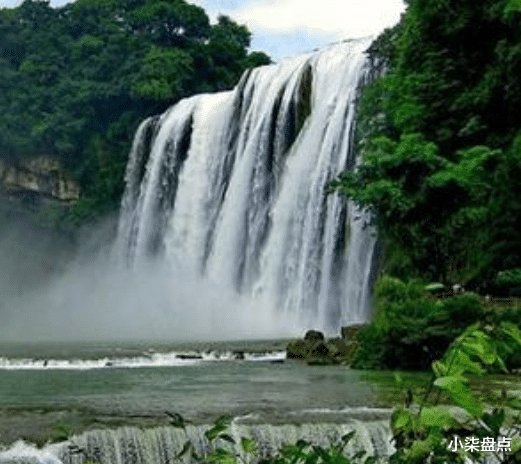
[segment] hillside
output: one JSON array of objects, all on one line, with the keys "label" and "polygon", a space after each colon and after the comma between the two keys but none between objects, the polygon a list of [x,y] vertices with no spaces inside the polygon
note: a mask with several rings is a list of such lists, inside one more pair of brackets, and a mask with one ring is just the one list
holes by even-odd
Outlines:
[{"label": "hillside", "polygon": [[27,158],[51,157],[81,185],[81,200],[74,208],[72,218],[75,222],[82,222],[118,207],[123,187],[123,173],[133,134],[139,122],[147,116],[161,112],[181,98],[196,93],[228,89],[234,86],[245,69],[270,62],[263,53],[249,53],[250,31],[226,17],[221,17],[217,24],[211,24],[204,10],[182,0],[79,0],[60,8],[51,8],[48,1],[26,0],[17,9],[0,9],[0,160],[11,165],[23,164]]}]

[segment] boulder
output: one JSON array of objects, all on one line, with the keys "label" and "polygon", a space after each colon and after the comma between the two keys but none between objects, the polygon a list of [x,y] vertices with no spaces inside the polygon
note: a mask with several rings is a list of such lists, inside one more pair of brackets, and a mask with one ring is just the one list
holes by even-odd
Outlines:
[{"label": "boulder", "polygon": [[326,340],[323,333],[315,330],[311,330],[307,331],[303,339],[291,341],[287,346],[287,359],[305,360],[308,365],[333,365],[335,364],[350,365],[357,347],[357,335],[362,325],[342,327],[342,338],[339,337]]},{"label": "boulder", "polygon": [[324,341],[320,341],[314,343],[308,353],[306,360],[308,365],[319,366],[332,365],[336,363],[328,347]]},{"label": "boulder", "polygon": [[300,340],[295,340],[288,343],[286,351],[286,357],[289,359],[305,359],[308,355],[310,348],[309,344],[306,341],[298,339]]},{"label": "boulder", "polygon": [[357,325],[345,326],[341,328],[341,335],[343,339],[351,341],[356,340],[357,335],[364,326],[364,325],[359,324]]},{"label": "boulder", "polygon": [[328,341],[327,345],[332,355],[336,362],[345,365],[350,365],[352,362],[354,354],[358,345],[356,340],[348,340],[341,338],[336,338]]},{"label": "boulder", "polygon": [[315,344],[314,344],[310,350],[309,351],[309,355],[313,358],[322,357],[326,357],[330,356],[330,351],[326,344],[323,342],[319,342]]},{"label": "boulder", "polygon": [[345,355],[349,353],[350,347],[347,341],[342,338],[334,338],[329,340],[326,344],[332,356],[336,357]]},{"label": "boulder", "polygon": [[304,337],[304,340],[308,342],[314,342],[312,343],[318,342],[322,342],[326,339],[323,333],[319,331],[314,330],[310,330],[308,331],[307,331]]}]

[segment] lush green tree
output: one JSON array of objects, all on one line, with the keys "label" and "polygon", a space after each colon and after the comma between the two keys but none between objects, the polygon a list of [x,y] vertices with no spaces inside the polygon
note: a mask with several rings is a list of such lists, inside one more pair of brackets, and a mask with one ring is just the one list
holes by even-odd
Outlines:
[{"label": "lush green tree", "polygon": [[[353,363],[354,367],[368,369],[404,369],[421,370],[428,369],[433,361],[440,358],[454,340],[473,324],[480,323],[496,326],[503,322],[519,325],[521,317],[521,307],[503,309],[486,304],[486,300],[473,293],[465,293],[441,299],[431,295],[425,290],[426,286],[419,281],[414,280],[407,282],[388,276],[382,276],[377,282],[375,290],[375,307],[373,320],[369,325],[363,328],[357,338],[358,344]],[[505,354],[503,358],[512,369],[521,365],[521,350],[513,354]]]},{"label": "lush green tree", "polygon": [[203,9],[183,0],[79,0],[59,8],[51,8],[47,0],[26,0],[16,9],[0,9],[0,158],[16,163],[21,157],[48,155],[59,157],[67,168],[80,180],[84,193],[75,215],[78,220],[102,213],[117,206],[121,195],[125,162],[133,134],[139,122],[146,117],[164,110],[181,98],[202,91],[216,91],[231,88],[249,66],[269,63],[269,57],[260,53],[249,53],[250,34],[247,29],[224,17],[212,26]]},{"label": "lush green tree", "polygon": [[388,70],[364,91],[359,111],[358,138],[363,161],[357,172],[344,174],[335,185],[338,189],[373,211],[386,249],[385,271],[404,278],[414,276],[446,282],[463,282],[481,291],[491,291],[498,272],[521,266],[521,245],[518,232],[521,218],[519,198],[521,182],[521,143],[518,135],[521,128],[521,80],[521,9],[517,0],[486,0],[479,2],[468,0],[409,0],[407,10],[399,25],[383,34],[372,46],[371,55]]}]

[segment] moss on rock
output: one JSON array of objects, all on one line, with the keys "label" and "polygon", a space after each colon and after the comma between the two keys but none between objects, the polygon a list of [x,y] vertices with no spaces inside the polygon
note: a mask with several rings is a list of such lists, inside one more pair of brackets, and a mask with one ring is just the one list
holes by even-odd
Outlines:
[{"label": "moss on rock", "polygon": [[357,325],[358,326],[342,327],[342,337],[338,337],[327,340],[322,332],[311,330],[307,331],[303,339],[294,340],[287,344],[287,359],[305,360],[309,365],[351,365],[357,346],[357,335],[363,326]]}]

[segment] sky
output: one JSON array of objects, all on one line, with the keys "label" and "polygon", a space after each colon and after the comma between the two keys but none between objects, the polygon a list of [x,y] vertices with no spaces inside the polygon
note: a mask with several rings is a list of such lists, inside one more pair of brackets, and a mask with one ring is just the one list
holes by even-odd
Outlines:
[{"label": "sky", "polygon": [[[404,8],[404,0],[188,0],[188,2],[203,6],[213,21],[220,14],[226,14],[239,22],[247,25],[253,34],[252,49],[265,51],[276,60],[289,56],[310,51],[344,39],[375,35],[398,22],[400,15]],[[0,7],[19,5],[21,0],[0,0]],[[70,0],[51,0],[52,6],[61,6]]]}]

